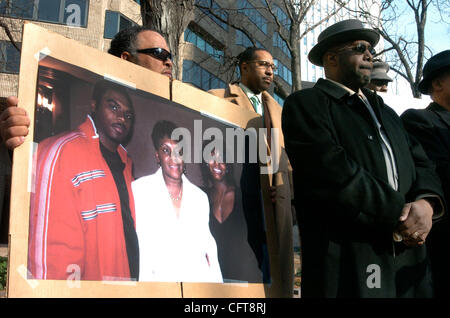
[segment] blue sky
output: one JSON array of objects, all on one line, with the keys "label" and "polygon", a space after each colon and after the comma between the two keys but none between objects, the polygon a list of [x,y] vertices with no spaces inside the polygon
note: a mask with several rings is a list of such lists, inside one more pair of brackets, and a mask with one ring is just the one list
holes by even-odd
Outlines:
[{"label": "blue sky", "polygon": [[[426,27],[425,28],[425,39],[426,45],[430,47],[434,54],[450,48],[450,25],[439,20],[441,19],[436,7],[431,5],[428,10]],[[404,4],[405,8],[398,24],[403,26],[402,34],[409,38],[407,35],[414,36],[416,39],[416,25],[413,14],[411,9]],[[446,19],[450,24],[450,18],[448,11]],[[426,52],[426,59],[430,54]]]},{"label": "blue sky", "polygon": [[[425,30],[425,35],[426,43],[430,46],[433,51],[433,55],[447,49],[450,49],[450,26],[442,22],[437,22],[437,14],[434,12],[430,12],[432,13],[428,16],[427,23]],[[447,17],[449,21],[450,17]]]}]

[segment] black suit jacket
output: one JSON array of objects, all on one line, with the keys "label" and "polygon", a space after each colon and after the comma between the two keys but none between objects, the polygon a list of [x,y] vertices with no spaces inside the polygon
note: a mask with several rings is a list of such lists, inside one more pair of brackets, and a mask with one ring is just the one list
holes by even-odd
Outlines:
[{"label": "black suit jacket", "polygon": [[[444,197],[448,207],[450,200],[450,112],[436,103],[431,103],[425,110],[411,109],[404,112],[401,117],[405,126],[409,133],[415,137],[422,145],[428,156],[436,165],[436,171],[441,180],[444,191]],[[444,220],[435,223],[427,240],[431,258],[436,292],[436,296],[450,297],[450,291],[448,287],[450,284],[450,257],[448,257],[448,252],[450,244],[450,223],[448,216]]]},{"label": "black suit jacket", "polygon": [[392,109],[385,105],[381,98],[368,90],[363,90],[386,134],[393,149],[399,178],[399,190],[395,190],[388,184],[387,173],[379,135],[373,119],[364,104],[356,95],[350,96],[348,91],[329,81],[320,79],[314,87],[293,93],[285,101],[282,117],[282,125],[287,153],[293,168],[294,186],[302,246],[302,297],[398,297],[431,296],[430,279],[426,264],[426,248],[407,248],[402,244],[393,245],[392,233],[398,224],[398,219],[405,203],[413,201],[419,196],[428,193],[443,194],[438,177],[419,143],[409,138],[400,119]]}]

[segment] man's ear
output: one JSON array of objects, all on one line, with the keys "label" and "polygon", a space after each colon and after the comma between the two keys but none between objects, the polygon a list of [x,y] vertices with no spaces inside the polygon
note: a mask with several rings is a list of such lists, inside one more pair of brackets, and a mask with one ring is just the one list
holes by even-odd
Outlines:
[{"label": "man's ear", "polygon": [[322,60],[323,60],[323,65],[325,65],[336,66],[338,62],[338,54],[329,51],[324,53]]},{"label": "man's ear", "polygon": [[132,61],[133,60],[133,56],[131,55],[132,54],[126,51],[125,51],[121,53],[120,58],[128,61]]},{"label": "man's ear", "polygon": [[241,64],[240,71],[241,74],[246,73],[248,70],[248,64],[245,62]]},{"label": "man's ear", "polygon": [[159,165],[160,165],[160,161],[159,157],[158,152],[155,152],[156,163]]},{"label": "man's ear", "polygon": [[432,79],[430,84],[429,87],[432,88],[432,92],[434,92],[441,91],[443,87],[441,78],[439,76],[433,79]]}]

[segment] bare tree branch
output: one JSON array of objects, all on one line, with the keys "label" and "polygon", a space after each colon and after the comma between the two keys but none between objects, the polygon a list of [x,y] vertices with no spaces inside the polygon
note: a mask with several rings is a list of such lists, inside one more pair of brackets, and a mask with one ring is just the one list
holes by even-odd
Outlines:
[{"label": "bare tree branch", "polygon": [[8,38],[11,43],[17,50],[17,51],[21,52],[21,50],[13,36],[10,30],[10,28],[9,26],[1,16],[0,18],[0,26],[5,32]]}]

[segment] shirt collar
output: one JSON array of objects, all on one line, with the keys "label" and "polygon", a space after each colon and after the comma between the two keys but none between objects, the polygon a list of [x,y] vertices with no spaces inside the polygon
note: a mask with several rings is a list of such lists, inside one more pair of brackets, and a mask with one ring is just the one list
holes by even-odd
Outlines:
[{"label": "shirt collar", "polygon": [[244,92],[247,96],[249,99],[254,96],[256,96],[258,99],[261,104],[262,98],[262,92],[261,92],[258,94],[253,93],[248,87],[241,83],[239,83],[239,85]]},{"label": "shirt collar", "polygon": [[327,80],[335,84],[344,89],[350,93],[350,95],[359,94],[357,95],[363,96],[365,97],[361,89],[357,92],[354,91],[348,87],[343,84],[328,78],[325,80]]}]

